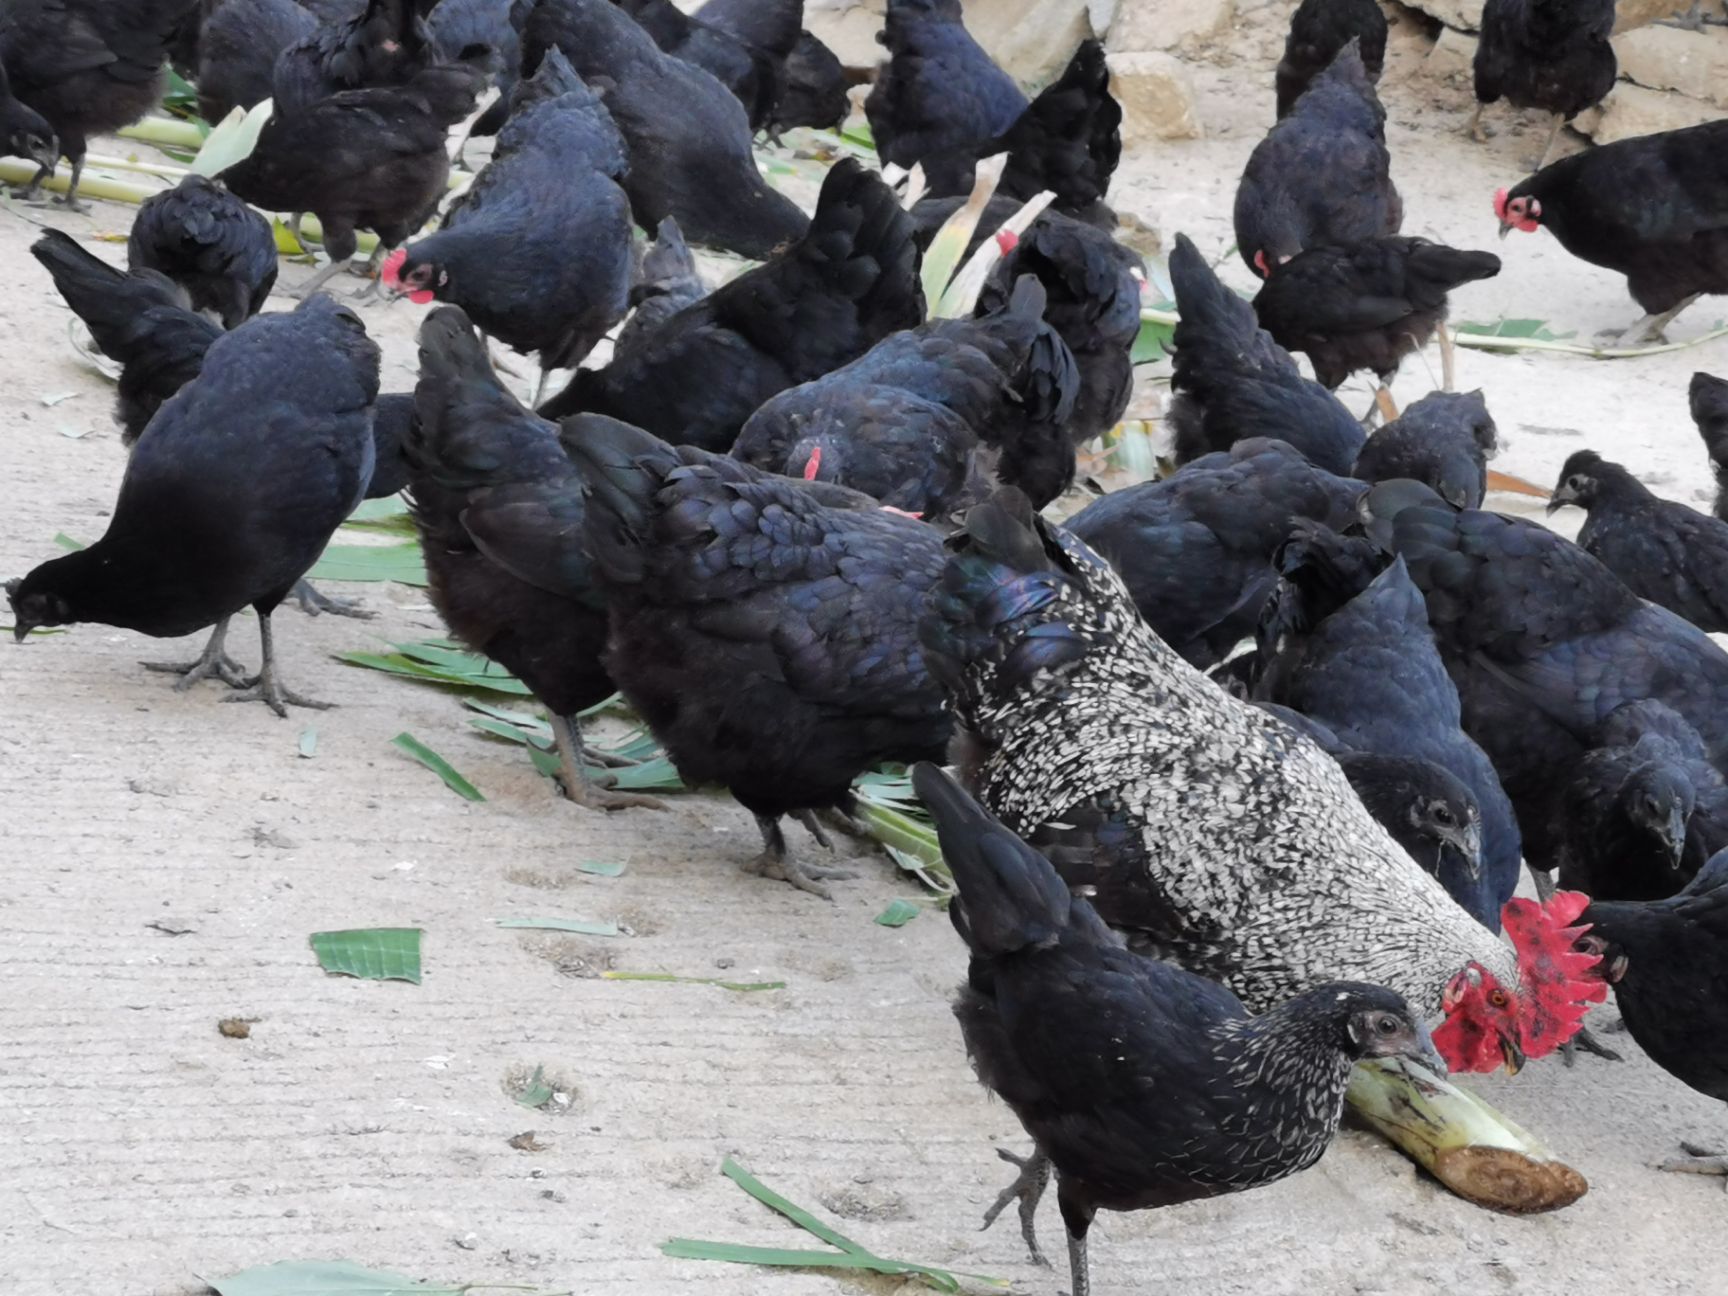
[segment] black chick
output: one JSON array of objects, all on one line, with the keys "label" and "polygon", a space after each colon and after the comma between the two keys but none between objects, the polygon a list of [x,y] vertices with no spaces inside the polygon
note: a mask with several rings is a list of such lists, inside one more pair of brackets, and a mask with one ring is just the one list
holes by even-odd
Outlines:
[{"label": "black chick", "polygon": [[[1027,274],[999,313],[975,319],[939,319],[889,337],[851,364],[773,397],[749,418],[732,450],[734,457],[775,472],[845,485],[929,521],[943,521],[977,497],[976,484],[986,470],[1004,483],[1017,485],[1041,508],[1072,483],[1076,464],[1067,426],[1079,385],[1078,373],[1062,339],[1043,321],[1044,293],[1038,280]],[[988,465],[974,465],[980,450]]]},{"label": "black chick", "polygon": [[876,38],[888,50],[889,60],[878,69],[877,79],[863,107],[882,163],[909,169],[927,159],[956,155],[978,157],[977,148],[1009,131],[1029,105],[1014,80],[991,60],[965,28],[960,0],[889,0],[883,29]]},{"label": "black chick", "polygon": [[1173,400],[1168,414],[1180,463],[1254,437],[1287,441],[1319,467],[1341,476],[1349,473],[1366,438],[1359,423],[1331,392],[1301,374],[1293,358],[1259,327],[1253,307],[1223,284],[1186,236],[1180,235],[1168,263],[1180,318],[1173,337]]},{"label": "black chick", "polygon": [[1592,450],[1574,452],[1564,464],[1547,509],[1550,514],[1569,504],[1586,509],[1587,516],[1576,542],[1603,563],[1636,594],[1673,611],[1707,632],[1728,632],[1728,522],[1655,495],[1623,466],[1605,460]]},{"label": "black chick", "polygon": [[1699,371],[1694,374],[1689,387],[1690,412],[1704,442],[1717,486],[1717,492],[1713,512],[1717,518],[1728,521],[1728,382]]},{"label": "black chick", "polygon": [[1262,277],[1306,248],[1327,245],[1348,245],[1397,233],[1402,223],[1402,201],[1389,175],[1390,159],[1384,136],[1385,113],[1366,74],[1359,51],[1353,42],[1317,77],[1289,115],[1278,122],[1252,152],[1235,197],[1234,224],[1238,250],[1246,264]]},{"label": "black chick", "polygon": [[771,119],[779,85],[776,66],[767,52],[748,45],[727,31],[708,24],[700,15],[688,16],[670,0],[615,0],[649,35],[663,51],[710,73],[737,98],[745,109],[752,131],[761,130]]},{"label": "black chick", "polygon": [[1728,786],[1710,763],[1696,729],[1661,702],[1635,701],[1618,707],[1591,737],[1591,747],[1563,779],[1553,796],[1548,835],[1554,853],[1540,864],[1551,865],[1562,887],[1605,900],[1647,900],[1674,895],[1718,849],[1728,845]]},{"label": "black chick", "polygon": [[54,129],[42,115],[18,100],[12,93],[4,62],[0,60],[0,154],[32,160],[47,174],[52,174],[59,161],[59,151]]},{"label": "black chick", "polygon": [[[585,509],[576,471],[560,446],[557,427],[523,408],[499,382],[473,329],[457,307],[441,307],[431,312],[420,331],[420,377],[414,397],[415,418],[406,445],[413,513],[426,561],[430,598],[453,636],[522,680],[547,709],[561,763],[560,785],[569,799],[595,808],[658,807],[654,799],[598,787],[588,773],[578,715],[616,691],[601,661],[607,633],[606,607],[581,544],[557,546],[557,538],[581,537]],[[493,559],[492,552],[508,553],[510,564]]]},{"label": "black chick", "polygon": [[130,274],[102,261],[60,230],[46,230],[30,250],[51,274],[63,299],[89,328],[98,351],[122,365],[115,416],[124,445],[133,445],[162,404],[198,375],[210,346],[224,331],[215,322],[192,310],[190,299],[183,289],[155,270],[135,269]]},{"label": "black chick", "polygon": [[1260,1187],[1307,1168],[1320,1159],[1336,1132],[1352,1068],[1365,1058],[1409,1058],[1445,1073],[1430,1037],[1400,995],[1380,987],[1346,982],[1325,982],[1254,1017],[1228,989],[1172,965],[1132,953],[1042,855],[1013,834],[936,767],[925,764],[914,770],[914,786],[933,817],[958,890],[950,915],[971,955],[966,979],[953,1008],[979,1081],[1013,1110],[1035,1143],[1020,1180],[997,1200],[985,1222],[1018,1197],[1023,1235],[1038,1260],[1034,1213],[1053,1171],[1067,1238],[1073,1296],[1090,1293],[1087,1234],[1097,1211],[1153,1209]]},{"label": "black chick", "polygon": [[1080,375],[1080,391],[1068,427],[1076,445],[1098,437],[1117,425],[1133,392],[1132,350],[1140,329],[1141,292],[1146,281],[1144,264],[1139,255],[1094,227],[1053,212],[1045,212],[1022,236],[998,235],[998,243],[1009,245],[981,291],[976,310],[981,314],[1001,309],[1020,275],[1034,274],[1046,291],[1045,320],[1058,332],[1072,353]]},{"label": "black chick", "polygon": [[806,232],[808,220],[794,203],[768,186],[755,163],[747,114],[734,96],[705,71],[661,51],[647,33],[610,0],[542,0],[528,21],[524,42],[525,68],[536,69],[547,48],[558,46],[585,81],[607,83],[605,103],[629,149],[630,169],[625,185],[638,226],[654,230],[666,216],[674,216],[685,236],[696,244],[723,248],[762,261]]},{"label": "black chick", "polygon": [[629,167],[624,144],[600,97],[579,79],[559,50],[552,49],[531,79],[521,83],[492,159],[465,194],[452,205],[438,231],[411,243],[385,266],[385,280],[417,301],[435,299],[459,306],[482,332],[522,353],[538,353],[543,383],[553,370],[574,368],[626,313],[631,282],[631,211],[620,181]]},{"label": "black chick", "polygon": [[1286,116],[1314,78],[1324,71],[1352,40],[1356,41],[1368,80],[1377,83],[1382,73],[1389,27],[1378,0],[1302,0],[1293,16],[1282,59],[1276,69],[1276,113],[1279,120]]},{"label": "black chick", "polygon": [[[1728,1103],[1728,1054],[1723,1047],[1724,1033],[1722,985],[1728,984],[1728,851],[1716,854],[1678,896],[1644,903],[1599,902],[1590,904],[1578,921],[1591,925],[1579,947],[1602,956],[1602,966],[1615,982],[1616,1000],[1627,1030],[1652,1060],[1691,1089]],[[1728,1174],[1728,1156],[1693,1144],[1682,1145],[1688,1155],[1661,1163],[1662,1170]]]},{"label": "black chick", "polygon": [[[1281,581],[1258,628],[1259,666],[1251,697],[1289,706],[1325,726],[1353,751],[1432,762],[1465,786],[1476,817],[1477,860],[1452,859],[1437,870],[1433,858],[1409,851],[1469,913],[1490,930],[1499,931],[1501,909],[1516,889],[1520,873],[1521,841],[1514,809],[1485,751],[1464,732],[1460,699],[1429,629],[1426,603],[1401,561],[1380,572],[1384,559],[1370,542],[1339,536],[1316,522],[1298,523],[1276,557]],[[1409,848],[1396,828],[1390,831]]]},{"label": "black chick", "polygon": [[665,322],[706,295],[707,289],[698,272],[695,261],[674,219],[669,216],[660,223],[654,241],[641,252],[639,263],[634,263],[628,298],[631,312],[613,343],[612,362],[627,363],[623,359]]},{"label": "black chick", "polygon": [[236,108],[249,109],[274,94],[273,80],[276,61],[284,51],[310,36],[318,27],[318,18],[295,0],[222,0],[203,23],[199,44],[197,86],[200,114],[207,122],[219,123]]},{"label": "black chick", "polygon": [[1053,209],[1104,229],[1113,228],[1118,220],[1104,200],[1121,154],[1120,126],[1123,112],[1110,91],[1104,48],[1098,40],[1084,40],[1060,77],[1043,90],[1005,133],[976,145],[924,156],[928,195],[938,197],[970,194],[977,161],[1000,153],[1008,156],[996,189],[1002,196],[1024,202],[1047,190],[1056,194]]},{"label": "black chick", "polygon": [[721,452],[728,450],[748,417],[770,397],[792,385],[813,380],[859,356],[882,337],[922,322],[924,306],[910,221],[879,174],[843,158],[825,176],[815,215],[805,236],[765,264],[740,276],[676,314],[603,369],[579,369],[570,385],[540,408],[543,416],[556,419],[575,412],[603,413],[678,442]]},{"label": "black chick", "polygon": [[428,65],[404,85],[344,91],[325,98],[291,116],[275,112],[262,130],[255,152],[223,173],[222,180],[239,198],[271,212],[313,211],[322,225],[324,247],[332,262],[298,291],[311,295],[351,259],[358,247],[357,230],[368,229],[379,237],[372,268],[427,221],[445,195],[450,166],[446,142],[450,127],[472,113],[481,84],[481,73],[461,63]]},{"label": "black chick", "polygon": [[722,784],[755,816],[766,848],[748,869],[820,894],[828,870],[802,864],[788,853],[778,820],[795,813],[824,844],[814,810],[851,807],[851,781],[877,762],[940,758],[951,732],[943,691],[926,670],[916,631],[918,616],[944,565],[939,531],[881,509],[870,498],[834,486],[790,480],[694,448],[674,448],[636,429],[615,423],[566,436],[565,444],[588,489],[586,541],[611,613],[606,665],[616,685],[664,746],[686,784]]},{"label": "black chick", "polygon": [[1619,66],[1610,39],[1616,23],[1616,0],[1488,0],[1481,17],[1480,36],[1473,62],[1474,91],[1477,105],[1468,126],[1479,143],[1487,139],[1480,122],[1484,107],[1504,97],[1516,108],[1539,108],[1554,115],[1553,128],[1536,170],[1548,166],[1566,121],[1600,102],[1614,86]]},{"label": "black chick", "polygon": [[1224,659],[1236,645],[1255,631],[1263,604],[1279,579],[1271,561],[1297,520],[1310,517],[1338,529],[1349,524],[1362,491],[1360,484],[1321,470],[1284,442],[1250,439],[1191,463],[1168,478],[1132,486],[1102,496],[1068,521],[1068,528],[1117,568],[1146,624],[1185,659],[1202,670]]},{"label": "black chick", "polygon": [[[323,707],[285,687],[277,676],[270,615],[315,562],[335,530],[364,496],[374,462],[373,407],[377,398],[380,354],[355,313],[327,298],[317,296],[294,312],[261,317],[212,343],[199,378],[165,405],[133,450],[107,532],[88,548],[45,563],[7,587],[19,640],[36,627],[93,621],[161,637],[180,637],[214,624],[215,630],[201,657],[189,664],[150,664],[181,675],[177,690],[213,675],[238,689],[231,701],[263,701],[284,718],[287,705]],[[258,614],[262,649],[261,672],[248,680],[223,650],[229,619],[248,606]]]},{"label": "black chick", "polygon": [[[1422,349],[1447,318],[1448,294],[1462,284],[1497,276],[1502,262],[1493,254],[1455,249],[1420,238],[1382,237],[1342,246],[1311,247],[1273,268],[1253,303],[1260,323],[1283,348],[1308,354],[1320,383],[1333,390],[1354,372],[1367,369],[1379,379],[1381,405],[1392,418],[1389,386],[1403,358]],[[1445,381],[1452,382],[1449,359]]]},{"label": "black chick", "polygon": [[[110,0],[10,0],[0,11],[0,54],[11,95],[49,124],[60,154],[73,164],[65,206],[78,211],[77,191],[87,151],[87,136],[112,132],[140,120],[159,103],[166,85],[166,47],[198,0],[137,0],[125,5]],[[54,164],[37,159],[40,169],[25,194],[34,200]]]},{"label": "black chick", "polygon": [[174,189],[153,196],[141,204],[128,238],[128,257],[131,268],[156,270],[186,288],[195,309],[216,312],[226,329],[233,329],[263,308],[279,272],[277,250],[270,222],[212,179],[190,174]]},{"label": "black chick", "polygon": [[1424,483],[1455,508],[1481,508],[1487,488],[1487,460],[1497,451],[1497,429],[1480,390],[1467,393],[1434,392],[1407,407],[1398,419],[1381,427],[1369,437],[1359,453],[1351,476],[1373,483],[1406,478]]}]

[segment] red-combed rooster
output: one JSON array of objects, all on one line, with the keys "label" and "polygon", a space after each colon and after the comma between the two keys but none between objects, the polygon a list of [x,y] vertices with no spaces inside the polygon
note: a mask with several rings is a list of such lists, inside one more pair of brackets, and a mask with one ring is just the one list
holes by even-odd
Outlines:
[{"label": "red-combed rooster", "polygon": [[1022,497],[1006,491],[969,515],[922,629],[928,664],[954,696],[967,781],[1008,826],[1046,853],[1071,886],[1086,887],[1099,913],[1145,951],[1226,984],[1257,1012],[1332,978],[1360,980],[1393,988],[1421,1015],[1445,1016],[1434,1040],[1453,1071],[1487,1071],[1549,1054],[1576,1033],[1588,1005],[1606,997],[1590,956],[1573,951],[1585,897],[1563,892],[1547,905],[1513,899],[1502,912],[1509,946],[1471,917],[1368,815],[1334,760],[1283,723],[1228,696],[1148,630],[1117,574],[1078,539],[1035,518]]}]

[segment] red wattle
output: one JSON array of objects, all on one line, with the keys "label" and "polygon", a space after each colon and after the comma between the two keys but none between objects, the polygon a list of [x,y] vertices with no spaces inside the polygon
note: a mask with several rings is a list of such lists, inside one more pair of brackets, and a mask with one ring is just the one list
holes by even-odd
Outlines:
[{"label": "red wattle", "polygon": [[803,479],[807,481],[815,481],[821,468],[822,450],[819,446],[813,448],[803,473]]}]

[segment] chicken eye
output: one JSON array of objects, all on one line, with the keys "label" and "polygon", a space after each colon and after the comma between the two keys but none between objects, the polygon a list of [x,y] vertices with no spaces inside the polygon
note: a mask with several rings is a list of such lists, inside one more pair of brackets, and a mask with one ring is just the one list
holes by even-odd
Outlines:
[{"label": "chicken eye", "polygon": [[1503,1008],[1507,1006],[1509,1000],[1507,995],[1503,990],[1496,988],[1489,993],[1487,997],[1490,1004],[1496,1008]]},{"label": "chicken eye", "polygon": [[1443,825],[1451,825],[1454,821],[1454,817],[1449,807],[1442,804],[1435,807],[1433,813],[1437,822]]},{"label": "chicken eye", "polygon": [[1399,1024],[1396,1018],[1386,1015],[1382,1015],[1377,1019],[1375,1028],[1381,1036],[1391,1036],[1397,1033],[1399,1029]]}]

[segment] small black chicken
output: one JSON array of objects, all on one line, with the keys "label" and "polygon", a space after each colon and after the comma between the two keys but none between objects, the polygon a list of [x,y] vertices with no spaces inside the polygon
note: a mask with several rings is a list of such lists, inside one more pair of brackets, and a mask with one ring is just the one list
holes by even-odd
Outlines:
[{"label": "small black chicken", "polygon": [[1381,427],[1369,437],[1359,453],[1351,476],[1372,483],[1401,479],[1420,481],[1456,508],[1481,508],[1487,487],[1487,459],[1497,451],[1497,427],[1488,410],[1483,393],[1479,390],[1467,393],[1435,392],[1409,405],[1398,419]]},{"label": "small black chicken", "polygon": [[1481,16],[1480,37],[1472,66],[1477,104],[1468,128],[1478,142],[1486,140],[1481,123],[1483,108],[1504,97],[1516,108],[1538,108],[1555,115],[1552,130],[1536,170],[1549,165],[1563,127],[1573,116],[1599,103],[1614,86],[1619,65],[1610,41],[1616,22],[1616,0],[1488,0]]},{"label": "small black chicken", "polygon": [[914,787],[933,817],[958,889],[950,916],[971,954],[967,977],[953,1007],[979,1080],[1015,1112],[1035,1144],[1021,1176],[986,1215],[986,1224],[1018,1197],[1023,1236],[1038,1260],[1034,1213],[1053,1172],[1067,1238],[1073,1296],[1091,1292],[1086,1238],[1096,1211],[1153,1209],[1264,1186],[1315,1164],[1336,1134],[1351,1070],[1364,1058],[1409,1058],[1445,1074],[1429,1034],[1400,995],[1381,987],[1349,982],[1325,982],[1252,1016],[1230,990],[1172,965],[1133,954],[1039,853],[1007,829],[934,765],[914,769]]},{"label": "small black chicken", "polygon": [[1712,513],[1719,519],[1728,521],[1728,382],[1703,372],[1694,374],[1689,387],[1690,412],[1705,445],[1717,486],[1717,494]]},{"label": "small black chicken", "polygon": [[140,205],[128,239],[129,266],[158,271],[186,288],[195,309],[216,312],[226,329],[232,329],[262,309],[278,276],[278,254],[270,222],[213,180],[195,174],[187,176],[176,188],[153,196]]},{"label": "small black chicken", "polygon": [[771,120],[780,81],[774,61],[768,53],[743,42],[729,32],[708,23],[700,16],[686,15],[672,0],[613,0],[645,30],[663,51],[710,73],[738,99],[746,111],[752,131],[761,129]]},{"label": "small black chicken", "polygon": [[1565,462],[1547,508],[1550,514],[1569,504],[1583,508],[1588,515],[1576,543],[1599,559],[1637,595],[1675,612],[1709,633],[1728,632],[1728,523],[1654,494],[1624,467],[1606,460],[1592,450],[1574,452]]},{"label": "small black chicken", "polygon": [[1276,113],[1279,120],[1286,116],[1314,78],[1324,71],[1352,40],[1356,40],[1368,80],[1378,82],[1382,73],[1389,27],[1378,0],[1302,0],[1293,16],[1282,59],[1276,69]]}]

